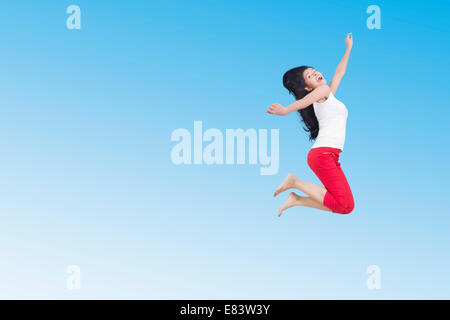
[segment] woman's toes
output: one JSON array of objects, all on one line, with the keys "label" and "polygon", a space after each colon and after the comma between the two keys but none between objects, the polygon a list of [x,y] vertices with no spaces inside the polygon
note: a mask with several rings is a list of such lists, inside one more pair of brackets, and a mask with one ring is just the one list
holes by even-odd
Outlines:
[{"label": "woman's toes", "polygon": [[292,174],[288,174],[286,178],[284,180],[279,186],[274,193],[274,197],[278,195],[280,193],[292,188],[294,185],[295,179],[296,179],[294,175]]},{"label": "woman's toes", "polygon": [[291,192],[288,197],[284,204],[279,208],[279,212],[278,216],[280,217],[283,211],[296,205],[299,200],[301,200],[302,197],[293,192]]}]

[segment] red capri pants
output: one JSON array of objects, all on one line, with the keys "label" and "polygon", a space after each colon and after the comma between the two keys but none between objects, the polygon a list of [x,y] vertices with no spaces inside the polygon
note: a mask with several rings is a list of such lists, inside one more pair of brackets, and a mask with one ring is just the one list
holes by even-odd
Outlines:
[{"label": "red capri pants", "polygon": [[321,181],[327,190],[323,201],[323,205],[331,209],[333,213],[347,214],[353,211],[354,207],[354,199],[349,185],[339,163],[339,157],[340,149],[328,147],[320,147],[310,149],[307,158],[308,165]]}]

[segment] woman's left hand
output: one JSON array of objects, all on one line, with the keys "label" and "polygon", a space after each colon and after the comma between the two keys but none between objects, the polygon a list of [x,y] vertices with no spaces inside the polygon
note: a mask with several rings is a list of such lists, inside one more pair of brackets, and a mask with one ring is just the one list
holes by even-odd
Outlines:
[{"label": "woman's left hand", "polygon": [[348,48],[352,48],[353,42],[353,40],[352,33],[348,33],[348,34],[345,40],[345,43]]},{"label": "woman's left hand", "polygon": [[288,114],[287,110],[288,109],[282,106],[282,105],[278,103],[273,103],[266,112],[271,114],[280,115],[286,115]]}]

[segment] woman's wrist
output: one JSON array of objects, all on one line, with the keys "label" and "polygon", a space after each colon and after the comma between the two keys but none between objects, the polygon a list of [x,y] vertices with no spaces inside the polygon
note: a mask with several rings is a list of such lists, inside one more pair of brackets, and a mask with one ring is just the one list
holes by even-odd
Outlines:
[{"label": "woman's wrist", "polygon": [[298,100],[286,107],[286,114],[289,114],[295,111],[299,110],[298,103],[299,105],[299,100]]}]

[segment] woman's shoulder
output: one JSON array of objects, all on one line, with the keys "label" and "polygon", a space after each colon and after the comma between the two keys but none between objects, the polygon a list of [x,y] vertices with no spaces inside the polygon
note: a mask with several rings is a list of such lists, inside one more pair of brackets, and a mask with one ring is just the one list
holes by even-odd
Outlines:
[{"label": "woman's shoulder", "polygon": [[[317,88],[319,88],[321,89],[321,93],[323,93],[323,98],[318,101],[317,101],[314,103],[321,104],[322,104],[326,102],[331,98],[334,96],[331,90],[328,85],[321,85],[321,86]],[[319,101],[323,99],[325,99],[325,101],[319,102]]]}]

